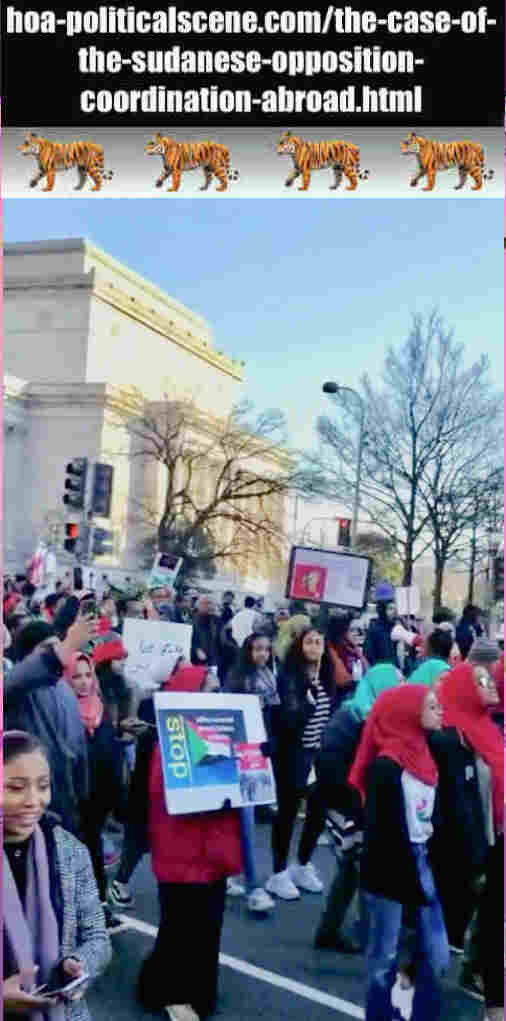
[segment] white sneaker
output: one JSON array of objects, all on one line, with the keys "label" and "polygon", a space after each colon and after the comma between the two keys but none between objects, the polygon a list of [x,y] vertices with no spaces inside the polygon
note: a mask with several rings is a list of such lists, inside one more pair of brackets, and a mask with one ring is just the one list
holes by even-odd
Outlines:
[{"label": "white sneaker", "polygon": [[171,1021],[200,1021],[199,1015],[194,1011],[191,1005],[186,1004],[184,1005],[171,1005],[164,1008],[168,1015]]},{"label": "white sneaker", "polygon": [[252,912],[265,912],[272,909],[274,906],[274,901],[263,888],[255,888],[248,896],[247,900],[248,910]]},{"label": "white sneaker", "polygon": [[266,884],[266,890],[270,893],[274,894],[281,899],[290,900],[298,899],[300,896],[299,892],[292,880],[289,868],[283,871],[272,875]]},{"label": "white sneaker", "polygon": [[306,865],[294,864],[288,870],[292,881],[297,887],[307,892],[322,893],[324,886],[311,862]]},{"label": "white sneaker", "polygon": [[239,881],[232,877],[227,878],[226,891],[226,895],[233,897],[238,897],[246,895],[246,889],[244,885]]}]

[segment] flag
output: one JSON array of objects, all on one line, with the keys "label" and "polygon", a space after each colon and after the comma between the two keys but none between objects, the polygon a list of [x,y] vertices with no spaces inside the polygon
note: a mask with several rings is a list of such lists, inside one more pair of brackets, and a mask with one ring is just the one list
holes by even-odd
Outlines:
[{"label": "flag", "polygon": [[191,761],[193,765],[201,764],[205,759],[219,757],[232,758],[232,747],[230,738],[220,732],[200,727],[195,721],[185,720],[186,741]]}]

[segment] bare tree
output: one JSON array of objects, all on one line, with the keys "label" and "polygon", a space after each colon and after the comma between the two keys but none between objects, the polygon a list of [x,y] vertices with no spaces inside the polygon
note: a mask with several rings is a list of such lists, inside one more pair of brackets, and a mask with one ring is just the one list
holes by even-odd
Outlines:
[{"label": "bare tree", "polygon": [[124,396],[121,403],[121,419],[129,434],[128,458],[154,464],[162,468],[163,488],[161,505],[147,499],[136,499],[131,516],[156,534],[158,551],[177,553],[185,558],[188,567],[202,566],[208,574],[210,564],[226,560],[238,563],[248,556],[279,558],[284,540],[284,498],[297,484],[297,471],[294,459],[285,450],[285,421],[281,412],[274,410],[255,415],[251,404],[243,401],[223,419],[214,418],[198,408],[194,399],[178,399],[165,395],[163,402],[147,403],[140,392],[131,389],[126,410]]},{"label": "bare tree", "polygon": [[[454,341],[453,330],[447,327],[435,309],[425,319],[415,315],[407,339],[398,349],[388,347],[380,385],[374,385],[366,374],[361,381],[361,394],[365,409],[365,439],[361,477],[361,519],[366,518],[391,540],[403,563],[403,585],[411,585],[414,563],[430,548],[434,549],[434,494],[449,491],[448,480],[442,488],[440,480],[447,479],[458,451],[460,472],[471,474],[469,466],[486,444],[496,443],[503,398],[492,391],[488,376],[488,360],[484,356],[470,368],[465,368],[463,347]],[[357,405],[344,391],[339,395],[341,408],[337,419],[321,418],[317,426],[320,446],[319,455],[307,458],[309,466],[320,473],[317,483],[320,489],[351,508],[356,469],[359,416]]]}]

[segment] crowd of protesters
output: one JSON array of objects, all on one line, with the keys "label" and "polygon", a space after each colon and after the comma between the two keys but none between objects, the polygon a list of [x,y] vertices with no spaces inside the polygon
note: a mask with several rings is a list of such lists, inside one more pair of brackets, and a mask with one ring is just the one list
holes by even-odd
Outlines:
[{"label": "crowd of protesters", "polygon": [[[436,1021],[444,1016],[442,981],[453,953],[462,957],[461,987],[484,1001],[488,1021],[504,1019],[503,881],[504,807],[504,644],[486,638],[478,607],[466,607],[458,624],[450,611],[440,610],[422,634],[413,618],[398,619],[394,588],[386,581],[375,588],[376,613],[364,634],[357,614],[306,604],[286,604],[267,614],[261,600],[224,593],[221,602],[193,591],[117,589],[105,583],[100,593],[75,588],[70,575],[43,597],[26,578],[6,579],[4,594],[4,1016],[29,1016],[35,1021],[81,1021],[88,1017],[85,989],[111,960],[111,937],[121,924],[114,911],[134,905],[129,882],[142,856],[149,852],[159,894],[160,923],[154,948],[131,983],[145,1009],[164,1012],[174,1021],[202,1021],[216,1010],[219,951],[227,896],[245,896],[248,911],[255,914],[276,910],[277,901],[324,894],[324,883],[311,860],[317,844],[326,835],[335,853],[336,868],[316,932],[307,941],[320,951],[364,955],[366,967],[365,1021],[389,1021],[396,1016],[391,994],[397,982],[413,990],[412,1021]],[[272,875],[260,880],[255,854],[255,826],[259,816],[254,806],[187,815],[169,815],[165,807],[163,776],[152,692],[224,692],[258,696],[265,726],[264,754],[272,760],[277,804],[263,811],[272,828]],[[128,682],[123,669],[128,655],[121,636],[126,618],[164,620],[192,626],[190,662],[169,654],[152,663],[144,693]],[[110,821],[123,829],[123,846],[117,874],[108,884],[103,837]],[[301,807],[305,816],[293,859],[290,852]],[[173,918],[178,917],[178,940],[173,940]]]}]

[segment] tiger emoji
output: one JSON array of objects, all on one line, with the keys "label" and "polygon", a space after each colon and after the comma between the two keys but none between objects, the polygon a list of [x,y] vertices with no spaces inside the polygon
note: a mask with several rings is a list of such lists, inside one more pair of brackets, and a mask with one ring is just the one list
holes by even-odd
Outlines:
[{"label": "tiger emoji", "polygon": [[79,178],[75,190],[81,190],[85,184],[88,175],[94,183],[91,191],[99,191],[103,181],[111,180],[114,172],[104,170],[104,156],[102,146],[90,141],[76,141],[68,143],[57,143],[36,135],[32,132],[26,136],[23,144],[17,150],[26,156],[34,156],[38,163],[38,172],[28,185],[33,189],[43,177],[47,178],[46,186],[42,190],[46,192],[53,190],[55,179],[55,173],[68,170],[73,167],[77,167]]},{"label": "tiger emoji", "polygon": [[469,174],[475,180],[471,190],[481,190],[483,180],[489,180],[495,175],[493,170],[485,171],[485,158],[483,146],[479,143],[468,140],[450,142],[446,143],[427,139],[412,132],[400,143],[401,155],[413,155],[417,157],[418,168],[410,183],[410,187],[416,187],[418,182],[423,176],[427,175],[427,183],[423,190],[428,191],[434,188],[436,176],[436,171],[448,170],[452,167],[457,167],[459,174],[459,181],[455,187],[456,191],[463,187]]},{"label": "tiger emoji", "polygon": [[346,190],[356,190],[359,178],[366,180],[369,176],[369,171],[360,171],[360,150],[356,145],[346,142],[337,140],[318,142],[308,142],[288,131],[282,134],[278,142],[276,150],[279,155],[286,155],[292,157],[294,168],[289,175],[285,183],[287,187],[291,186],[297,177],[302,176],[303,183],[298,190],[304,191],[308,189],[310,183],[311,171],[332,168],[334,172],[334,184],[330,185],[331,190],[337,189],[341,183],[344,174],[349,181]]},{"label": "tiger emoji", "polygon": [[149,156],[161,156],[163,161],[163,173],[155,182],[155,187],[162,187],[165,180],[172,176],[172,185],[166,191],[173,192],[178,191],[181,181],[181,176],[183,172],[202,168],[204,172],[204,183],[199,190],[208,190],[214,175],[219,183],[216,191],[221,192],[226,191],[228,180],[239,180],[239,175],[238,171],[230,169],[230,158],[229,151],[225,146],[209,140],[198,142],[178,142],[172,138],[157,133],[145,147],[145,154]]}]

